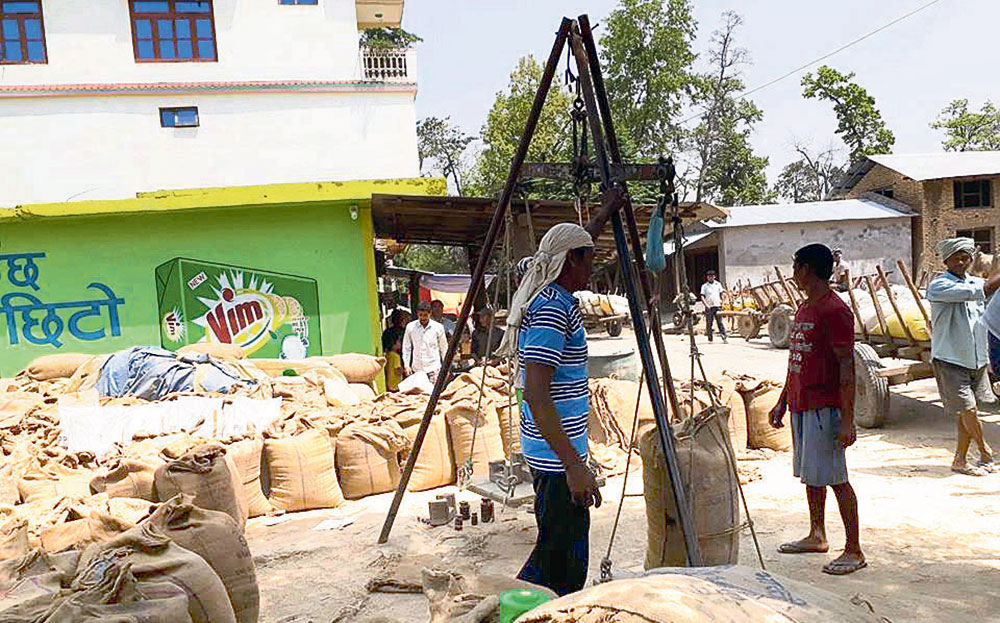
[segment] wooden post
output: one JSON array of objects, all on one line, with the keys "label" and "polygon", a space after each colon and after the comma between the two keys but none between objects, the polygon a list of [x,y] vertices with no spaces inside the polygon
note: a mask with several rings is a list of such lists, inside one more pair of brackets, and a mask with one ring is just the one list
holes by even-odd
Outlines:
[{"label": "wooden post", "polygon": [[[870,339],[868,331],[863,318],[861,318],[858,305],[855,296],[853,287],[848,290],[848,291],[851,304],[854,315],[861,329],[861,332],[866,342]],[[852,284],[849,268],[848,270],[848,282]]]},{"label": "wooden post", "polygon": [[787,283],[779,268],[775,265],[774,270],[782,287],[785,291],[793,305],[794,306],[798,301],[798,300],[793,291],[793,288],[790,288]]},{"label": "wooden post", "polygon": [[916,341],[902,314],[890,285],[888,282],[887,276],[881,265],[877,265],[877,270],[878,274],[885,286],[888,298],[893,309],[902,327],[904,333],[911,345],[917,346],[917,341]]},{"label": "wooden post", "polygon": [[909,273],[902,260],[897,260],[897,264],[910,291],[925,321],[928,333],[928,335],[932,335],[932,324],[929,312],[924,306],[922,298]]},{"label": "wooden post", "polygon": [[888,343],[892,344],[894,341],[888,331],[888,329],[880,302],[877,297],[874,281],[869,275],[865,275],[865,280],[870,294],[872,298],[879,323],[883,336]]}]

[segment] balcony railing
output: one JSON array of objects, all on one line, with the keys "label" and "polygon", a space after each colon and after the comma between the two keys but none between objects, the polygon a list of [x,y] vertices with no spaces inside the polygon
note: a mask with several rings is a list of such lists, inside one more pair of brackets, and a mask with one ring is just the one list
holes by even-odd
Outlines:
[{"label": "balcony railing", "polygon": [[416,83],[416,59],[415,50],[407,49],[362,48],[360,52],[361,80],[369,82],[398,83]]}]

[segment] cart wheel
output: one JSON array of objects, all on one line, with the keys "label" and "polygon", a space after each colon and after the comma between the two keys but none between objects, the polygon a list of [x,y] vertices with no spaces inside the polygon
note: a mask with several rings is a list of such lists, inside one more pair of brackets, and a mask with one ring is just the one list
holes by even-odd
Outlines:
[{"label": "cart wheel", "polygon": [[679,311],[673,314],[672,320],[673,324],[676,329],[680,329],[684,327],[683,316]]},{"label": "cart wheel", "polygon": [[747,340],[753,339],[759,336],[761,324],[757,317],[750,315],[746,315],[737,317],[737,330],[739,334]]},{"label": "cart wheel", "polygon": [[788,347],[790,337],[794,318],[794,310],[789,306],[784,304],[780,304],[771,312],[768,324],[768,334],[772,345],[776,348],[784,349]]},{"label": "cart wheel", "polygon": [[867,344],[857,343],[854,346],[856,387],[854,411],[857,424],[864,428],[879,428],[883,426],[885,418],[889,410],[890,395],[888,379],[878,376],[877,372],[882,365],[878,356],[874,349]]},{"label": "cart wheel", "polygon": [[607,328],[608,335],[612,337],[617,337],[621,335],[622,331],[622,322],[619,320],[615,320],[608,323]]}]

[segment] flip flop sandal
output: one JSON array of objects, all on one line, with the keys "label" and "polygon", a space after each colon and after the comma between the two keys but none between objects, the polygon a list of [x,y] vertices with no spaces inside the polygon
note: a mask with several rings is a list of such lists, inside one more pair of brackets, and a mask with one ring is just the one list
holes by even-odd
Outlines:
[{"label": "flip flop sandal", "polygon": [[951,471],[957,474],[968,475],[966,476],[982,477],[987,476],[990,472],[988,470],[978,466],[968,466],[968,465],[962,468],[951,467]]},{"label": "flip flop sandal", "polygon": [[823,572],[830,575],[841,576],[850,574],[867,567],[867,561],[862,561],[857,563],[831,562],[826,565],[822,568]]},{"label": "flip flop sandal", "polygon": [[976,466],[990,473],[995,473],[1000,471],[1000,465],[994,461],[984,461],[980,460],[976,465]]},{"label": "flip flop sandal", "polygon": [[829,546],[824,547],[816,546],[803,545],[797,542],[782,543],[778,548],[778,552],[784,554],[826,553],[829,551]]}]

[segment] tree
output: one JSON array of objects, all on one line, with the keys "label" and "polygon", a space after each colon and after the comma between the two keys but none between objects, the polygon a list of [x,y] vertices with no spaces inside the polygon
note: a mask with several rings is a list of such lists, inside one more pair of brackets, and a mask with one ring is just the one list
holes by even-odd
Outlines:
[{"label": "tree", "polygon": [[423,42],[422,38],[414,34],[397,27],[376,27],[363,30],[359,38],[359,45],[364,48],[385,50],[409,48],[418,42]]},{"label": "tree", "polygon": [[968,99],[959,99],[951,102],[940,114],[937,120],[931,124],[932,129],[945,130],[946,138],[941,144],[946,151],[990,151],[1000,149],[1000,112],[988,99],[979,112],[969,112]]},{"label": "tree", "polygon": [[467,135],[460,129],[450,124],[450,117],[439,118],[429,117],[417,122],[418,153],[420,170],[425,171],[425,164],[430,171],[438,172],[446,178],[451,178],[459,195],[463,195],[463,155],[474,137]]},{"label": "tree", "polygon": [[469,265],[467,252],[459,247],[452,247],[436,245],[410,244],[393,260],[396,266],[434,273],[452,274],[467,273]]},{"label": "tree", "polygon": [[696,201],[709,200],[723,206],[766,203],[774,197],[768,186],[765,173],[769,158],[754,155],[749,139],[755,125],[763,118],[763,113],[752,101],[738,97],[745,88],[739,68],[749,62],[747,51],[735,45],[735,32],[742,23],[742,18],[734,12],[725,12],[723,16],[723,27],[712,35],[712,48],[708,56],[713,70],[693,78],[695,101],[704,111],[696,128],[689,133],[687,144],[694,157],[693,183]]},{"label": "tree", "polygon": [[843,74],[828,66],[821,66],[815,74],[809,73],[802,80],[804,98],[826,100],[833,103],[838,122],[837,133],[849,148],[849,158],[852,163],[868,155],[883,153],[891,153],[895,140],[893,133],[887,128],[880,112],[876,107],[874,98],[862,87],[854,82],[855,73]]},{"label": "tree", "polygon": [[[491,196],[499,193],[507,179],[512,159],[524,130],[543,72],[542,66],[531,56],[520,58],[511,76],[507,90],[498,93],[480,133],[483,148],[479,155],[469,184],[472,195]],[[572,138],[569,112],[572,106],[570,96],[554,80],[541,113],[527,156],[527,162],[569,162],[572,157]],[[532,194],[539,193],[553,199],[556,193],[546,190],[546,182],[531,183]]]},{"label": "tree", "polygon": [[683,132],[677,122],[691,88],[691,67],[695,59],[692,46],[697,26],[688,0],[621,0],[619,7],[612,11],[605,22],[606,34],[600,38],[605,77],[610,104],[626,158],[651,159],[674,150],[681,142]]},{"label": "tree", "polygon": [[775,185],[775,192],[783,198],[795,202],[823,201],[828,195],[831,189],[844,172],[837,150],[831,148],[816,154],[811,153],[807,147],[801,144],[795,144],[795,150],[801,158],[784,167]]}]

